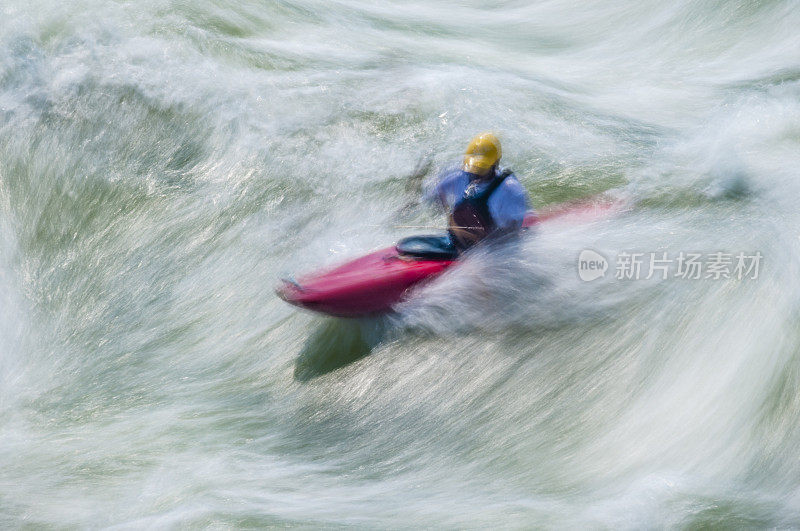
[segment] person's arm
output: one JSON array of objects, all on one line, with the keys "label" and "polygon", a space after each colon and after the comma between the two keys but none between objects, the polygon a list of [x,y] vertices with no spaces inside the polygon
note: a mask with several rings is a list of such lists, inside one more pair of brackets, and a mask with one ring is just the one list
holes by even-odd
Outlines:
[{"label": "person's arm", "polygon": [[515,232],[521,228],[527,211],[529,209],[526,190],[516,178],[513,174],[507,178],[491,197],[488,204],[491,214],[496,226],[496,230],[503,233]]},{"label": "person's arm", "polygon": [[423,194],[423,200],[429,203],[438,205],[447,210],[451,207],[456,200],[456,196],[461,194],[457,190],[459,186],[459,180],[462,176],[462,172],[456,167],[451,167],[445,169],[438,174],[433,182],[428,183]]}]

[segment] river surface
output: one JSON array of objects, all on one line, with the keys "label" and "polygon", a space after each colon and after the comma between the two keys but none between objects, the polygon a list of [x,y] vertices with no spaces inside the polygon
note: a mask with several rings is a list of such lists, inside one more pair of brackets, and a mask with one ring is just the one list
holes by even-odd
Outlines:
[{"label": "river surface", "polygon": [[[238,528],[288,526],[307,528],[531,528],[800,527],[800,1],[494,1],[4,0],[0,6],[0,526],[70,528]],[[547,225],[512,252],[477,253],[383,318],[349,322],[316,316],[283,303],[272,291],[278,278],[331,265],[421,231],[408,225],[443,226],[443,214],[418,204],[419,184],[407,177],[428,157],[427,178],[460,156],[471,136],[486,129],[501,134],[505,164],[514,169],[537,209],[601,193],[626,202],[623,211],[597,222]],[[584,250],[608,268],[598,280],[580,280],[578,256]],[[700,279],[681,274],[680,258],[699,254]],[[641,272],[625,267],[630,256],[641,260]]]}]

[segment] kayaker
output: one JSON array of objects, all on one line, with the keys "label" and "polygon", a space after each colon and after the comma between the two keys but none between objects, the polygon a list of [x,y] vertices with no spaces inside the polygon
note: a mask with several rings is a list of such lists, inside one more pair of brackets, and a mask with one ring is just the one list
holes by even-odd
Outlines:
[{"label": "kayaker", "polygon": [[448,221],[448,231],[453,244],[462,252],[482,240],[517,233],[522,227],[526,212],[530,209],[526,191],[512,171],[498,167],[502,153],[499,139],[493,133],[482,133],[472,139],[467,148],[462,164],[446,169],[437,178],[437,183],[426,195],[426,199],[439,202],[449,214]]}]

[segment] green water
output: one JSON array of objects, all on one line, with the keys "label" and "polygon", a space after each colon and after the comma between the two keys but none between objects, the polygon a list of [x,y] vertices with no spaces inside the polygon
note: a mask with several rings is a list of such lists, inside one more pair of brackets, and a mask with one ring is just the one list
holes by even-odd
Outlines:
[{"label": "green water", "polygon": [[[800,527],[800,217],[796,203],[800,186],[800,5],[795,1],[566,2],[156,1],[7,1],[0,5],[0,525],[5,528],[222,528],[290,526],[305,528],[663,528]],[[404,208],[419,195],[406,181],[420,160],[431,158],[429,177],[459,156],[472,134],[493,129],[503,137],[504,162],[515,170],[537,208],[602,192],[626,199],[627,210],[603,222],[543,228],[515,254],[478,255],[421,291],[388,318],[344,323],[305,313],[283,303],[272,292],[278,277],[336,263],[417,232],[397,225],[442,225],[443,216],[425,207]],[[758,279],[617,280],[613,260],[620,252],[662,253],[761,252]],[[581,282],[575,258],[589,248],[612,260],[606,279]]]}]

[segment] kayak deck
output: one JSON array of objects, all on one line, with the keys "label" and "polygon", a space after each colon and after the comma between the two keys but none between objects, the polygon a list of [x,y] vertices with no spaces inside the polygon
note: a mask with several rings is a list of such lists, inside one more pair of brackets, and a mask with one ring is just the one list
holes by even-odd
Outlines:
[{"label": "kayak deck", "polygon": [[318,312],[341,317],[356,317],[388,312],[392,305],[400,301],[406,290],[424,280],[435,277],[453,264],[455,260],[431,260],[409,259],[399,254],[395,247],[390,247],[368,254],[322,274],[303,277],[296,281],[284,281],[275,291],[284,300],[294,305]]}]

